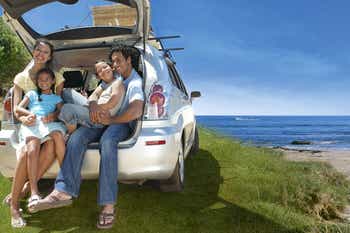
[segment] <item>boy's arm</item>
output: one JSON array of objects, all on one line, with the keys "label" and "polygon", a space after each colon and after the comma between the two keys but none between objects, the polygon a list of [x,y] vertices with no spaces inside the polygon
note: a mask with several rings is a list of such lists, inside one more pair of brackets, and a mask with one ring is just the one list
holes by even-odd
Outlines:
[{"label": "boy's arm", "polygon": [[121,102],[125,93],[125,88],[122,81],[120,80],[116,80],[112,85],[112,93],[111,97],[107,102],[103,104],[99,104],[99,105],[103,110],[107,111],[113,108]]}]

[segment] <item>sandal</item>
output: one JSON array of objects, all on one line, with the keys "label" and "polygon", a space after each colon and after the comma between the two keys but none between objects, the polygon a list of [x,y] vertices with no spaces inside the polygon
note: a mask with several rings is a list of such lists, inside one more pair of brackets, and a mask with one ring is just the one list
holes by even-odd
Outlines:
[{"label": "sandal", "polygon": [[114,213],[105,213],[101,212],[99,215],[99,217],[98,221],[96,225],[98,229],[108,229],[112,228],[115,221],[115,217],[116,217],[115,211],[112,212]]},{"label": "sandal", "polygon": [[62,200],[58,197],[55,195],[51,195],[53,194],[49,195],[46,198],[38,200],[34,203],[32,205],[28,206],[28,211],[31,213],[35,213],[39,211],[50,209],[63,207],[67,206],[72,205],[73,201],[73,199],[72,198],[64,200]]},{"label": "sandal", "polygon": [[21,217],[23,216],[19,216],[18,218],[11,217],[11,226],[14,228],[22,228],[26,226],[26,221]]},{"label": "sandal", "polygon": [[42,200],[42,197],[36,194],[35,194],[31,196],[30,197],[28,200],[28,206],[27,204],[28,209],[30,209],[35,205],[36,205],[39,200]]},{"label": "sandal", "polygon": [[12,199],[11,193],[7,194],[9,195],[5,195],[7,196],[3,199],[2,204],[10,207],[11,203],[11,199]]}]

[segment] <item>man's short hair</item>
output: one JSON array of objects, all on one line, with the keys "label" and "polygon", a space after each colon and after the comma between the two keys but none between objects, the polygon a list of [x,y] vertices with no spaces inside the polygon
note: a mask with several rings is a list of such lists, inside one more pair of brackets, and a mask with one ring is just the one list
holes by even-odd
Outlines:
[{"label": "man's short hair", "polygon": [[126,60],[127,59],[130,57],[132,60],[133,52],[133,51],[130,46],[128,46],[121,44],[117,44],[119,45],[114,46],[111,51],[109,55],[110,62],[111,60],[112,62],[112,57],[113,53],[115,53],[120,52]]},{"label": "man's short hair", "polygon": [[135,70],[138,70],[138,66],[139,62],[140,53],[137,48],[129,46],[123,44],[119,44],[115,46],[114,46],[111,51],[109,55],[109,59],[112,63],[112,57],[113,53],[120,52],[126,60],[127,59],[130,57],[132,66]]}]

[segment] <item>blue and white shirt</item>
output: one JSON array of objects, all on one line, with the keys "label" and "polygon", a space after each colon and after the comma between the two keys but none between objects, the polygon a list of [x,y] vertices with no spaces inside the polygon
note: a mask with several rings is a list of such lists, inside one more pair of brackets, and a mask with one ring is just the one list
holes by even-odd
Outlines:
[{"label": "blue and white shirt", "polygon": [[40,95],[42,101],[39,101],[39,96],[37,91],[29,91],[25,96],[29,98],[29,103],[28,107],[29,111],[33,113],[38,116],[46,116],[50,113],[54,112],[56,109],[56,105],[61,102],[62,102],[62,98],[60,96],[53,94],[48,94],[50,95],[45,94],[41,94],[41,97]]}]

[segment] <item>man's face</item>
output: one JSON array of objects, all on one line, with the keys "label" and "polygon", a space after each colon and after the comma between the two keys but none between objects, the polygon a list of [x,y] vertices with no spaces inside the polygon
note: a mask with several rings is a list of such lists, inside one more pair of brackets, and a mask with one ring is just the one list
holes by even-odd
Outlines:
[{"label": "man's face", "polygon": [[129,56],[126,60],[124,57],[121,52],[114,52],[111,57],[112,59],[112,64],[115,71],[123,77],[126,78],[130,75],[131,67],[131,59]]}]

